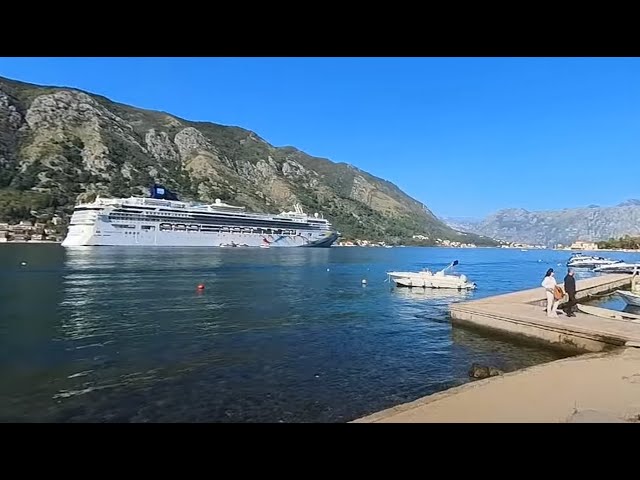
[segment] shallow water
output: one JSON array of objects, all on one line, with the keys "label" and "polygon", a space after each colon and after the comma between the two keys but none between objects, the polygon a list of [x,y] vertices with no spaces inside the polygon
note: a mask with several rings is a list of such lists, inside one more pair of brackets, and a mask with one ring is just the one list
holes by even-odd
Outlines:
[{"label": "shallow water", "polygon": [[[0,421],[244,422],[343,422],[468,381],[467,372],[472,362],[487,363],[507,371],[560,358],[562,353],[452,326],[448,318],[448,303],[538,286],[547,267],[553,266],[562,280],[569,252],[531,250],[414,248],[234,249],[104,247],[66,250],[57,245],[10,245],[0,247]],[[476,292],[416,291],[395,288],[387,282],[386,270],[440,269],[456,258],[461,263],[455,268],[479,284]],[[612,257],[630,259],[638,255],[612,253]],[[206,284],[203,293],[195,289],[200,282]]]}]

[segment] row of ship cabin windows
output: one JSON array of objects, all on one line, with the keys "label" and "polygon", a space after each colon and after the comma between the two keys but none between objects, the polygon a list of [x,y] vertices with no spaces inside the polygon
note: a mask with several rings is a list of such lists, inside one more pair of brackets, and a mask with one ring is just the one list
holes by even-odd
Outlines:
[{"label": "row of ship cabin windows", "polygon": [[[298,235],[295,230],[270,229],[256,228],[223,227],[213,226],[204,225],[202,229],[200,225],[186,225],[178,224],[174,225],[170,224],[159,224],[159,231],[200,231],[204,233],[211,232],[241,233],[254,234]],[[127,224],[113,224],[113,227],[121,229],[135,229],[137,225]],[[140,229],[144,231],[153,231],[157,227],[150,225],[141,225]]]},{"label": "row of ship cabin windows", "polygon": [[[109,214],[109,220],[114,221],[112,220],[120,221],[118,220],[137,221],[153,221],[153,219],[147,218],[143,216],[139,216],[128,214]],[[273,230],[274,233],[279,232],[286,231],[288,230],[261,229],[258,227],[229,227],[236,231],[240,228],[248,233],[250,229],[254,230],[250,233],[254,233],[260,231],[257,233],[263,233],[262,230]],[[189,215],[181,215],[177,214],[175,215],[171,214],[172,217],[189,217]],[[195,230],[198,228],[187,228],[188,229]],[[191,227],[199,227],[196,225],[191,225]],[[161,223],[160,229],[163,230]],[[289,234],[295,234],[294,230],[292,233]],[[162,214],[165,215],[170,215],[168,214]],[[227,228],[225,227],[219,227],[222,228]],[[228,230],[222,230],[225,231],[230,231]]]},{"label": "row of ship cabin windows", "polygon": [[[132,212],[130,213],[112,213],[108,215],[110,219],[134,220],[141,221],[146,220],[146,218],[142,212]],[[188,218],[191,216],[188,214],[172,213],[168,213],[158,212],[152,211],[154,212],[148,212],[148,215],[157,216],[159,215],[164,216],[179,217]]]}]

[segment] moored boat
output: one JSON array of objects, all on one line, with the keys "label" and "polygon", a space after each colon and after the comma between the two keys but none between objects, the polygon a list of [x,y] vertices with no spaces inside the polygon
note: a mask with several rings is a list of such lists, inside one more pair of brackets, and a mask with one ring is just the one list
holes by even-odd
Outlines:
[{"label": "moored boat", "polygon": [[616,320],[629,321],[633,323],[640,323],[640,315],[635,314],[627,312],[608,309],[588,305],[578,304],[576,305],[578,310],[584,313],[612,320]]},{"label": "moored boat", "polygon": [[634,293],[629,291],[617,290],[615,293],[623,299],[629,305],[637,307],[640,307],[640,294]]},{"label": "moored boat", "polygon": [[593,272],[608,273],[626,273],[631,274],[636,271],[640,271],[640,263],[617,262],[617,263],[606,265],[604,265],[594,268]]},{"label": "moored boat", "polygon": [[434,273],[428,270],[416,272],[401,272],[397,271],[391,272],[387,272],[389,278],[399,287],[440,288],[445,288],[463,290],[471,290],[476,288],[475,282],[471,282],[464,274],[460,275],[444,273],[449,269],[458,264],[457,259],[445,268]]},{"label": "moored boat", "polygon": [[584,255],[580,253],[572,255],[570,259],[567,262],[566,266],[573,268],[594,268],[607,265],[611,265],[619,263],[622,263],[622,260],[609,259],[599,256]]}]

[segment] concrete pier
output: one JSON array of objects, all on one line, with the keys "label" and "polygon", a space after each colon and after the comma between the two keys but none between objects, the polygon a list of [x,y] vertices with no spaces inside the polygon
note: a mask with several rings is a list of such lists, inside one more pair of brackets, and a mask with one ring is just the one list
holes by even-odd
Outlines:
[{"label": "concrete pier", "polygon": [[[575,317],[548,318],[544,309],[546,298],[544,288],[533,289],[450,305],[451,322],[525,337],[579,353],[596,352],[531,367],[526,369],[473,382],[375,413],[353,421],[353,423],[494,422],[567,422],[571,423],[620,422],[640,422],[640,348],[632,348],[640,346],[640,324],[622,320],[611,320],[578,312]],[[578,281],[576,299],[584,302],[596,296],[601,296],[631,284],[632,275],[612,274]]]},{"label": "concrete pier", "polygon": [[356,420],[351,423],[389,423],[476,422],[509,423],[514,422],[605,423],[640,422],[640,348],[623,348],[612,352],[587,354],[544,364],[499,376],[473,382],[375,413]]},{"label": "concrete pier", "polygon": [[[558,318],[548,318],[544,310],[546,299],[544,288],[540,287],[533,289],[464,302],[450,304],[451,323],[498,331],[548,343],[574,352],[597,352],[623,346],[640,345],[640,324],[622,320],[608,319],[577,312],[575,317],[567,317],[560,312]],[[576,281],[576,297],[578,301],[584,301],[630,285],[632,276],[627,274],[612,274]]]}]

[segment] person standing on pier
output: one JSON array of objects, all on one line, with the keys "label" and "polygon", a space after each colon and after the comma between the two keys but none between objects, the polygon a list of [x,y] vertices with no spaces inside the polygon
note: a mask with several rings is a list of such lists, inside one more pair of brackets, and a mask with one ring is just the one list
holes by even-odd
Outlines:
[{"label": "person standing on pier", "polygon": [[558,317],[557,313],[557,309],[559,301],[555,299],[554,292],[557,283],[554,277],[554,272],[552,268],[547,270],[547,271],[541,285],[546,291],[547,303],[547,316],[553,318]]},{"label": "person standing on pier", "polygon": [[568,317],[575,317],[574,308],[577,302],[576,299],[576,284],[573,269],[569,268],[567,271],[567,274],[564,279],[564,289],[568,295],[569,299],[564,309],[565,312]]}]

